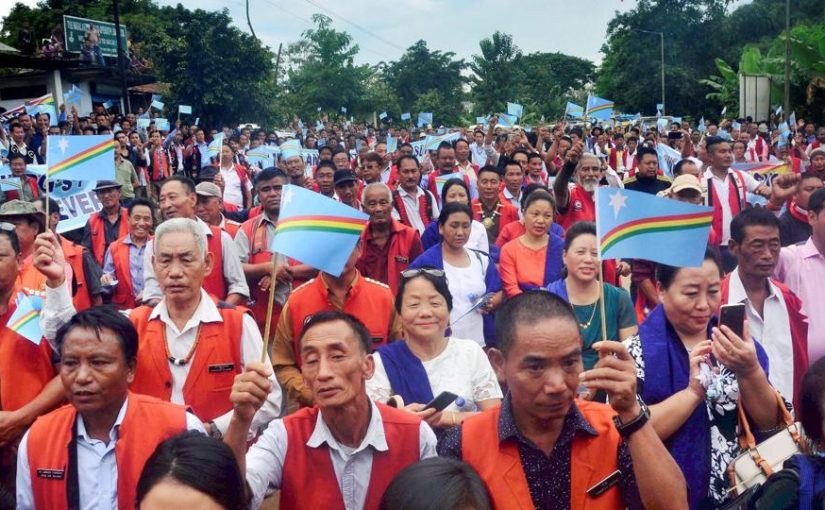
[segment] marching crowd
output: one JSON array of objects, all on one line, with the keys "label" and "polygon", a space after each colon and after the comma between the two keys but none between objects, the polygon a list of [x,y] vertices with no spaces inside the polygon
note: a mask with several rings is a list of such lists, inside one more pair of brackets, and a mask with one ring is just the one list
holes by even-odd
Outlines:
[{"label": "marching crowd", "polygon": [[[0,194],[0,508],[272,508],[420,509],[429,508],[720,508],[736,500],[746,508],[823,508],[825,494],[825,316],[818,291],[825,282],[825,128],[801,121],[789,128],[740,118],[707,125],[569,125],[501,128],[494,117],[485,125],[453,129],[390,127],[321,119],[307,130],[297,118],[287,130],[199,126],[178,120],[169,132],[139,127],[137,115],[113,116],[101,106],[82,118],[74,108],[52,127],[48,115],[20,114],[0,130],[0,143],[15,186]],[[600,187],[624,188],[714,209],[704,263],[699,267],[672,267],[644,260],[599,260],[594,193]],[[272,250],[285,185],[298,185],[367,213],[369,220],[340,274],[330,274]],[[102,207],[77,231],[58,233],[61,209],[27,168],[44,162],[49,134],[108,134],[115,139],[115,180],[98,180],[94,191]],[[20,292],[39,299],[43,341],[34,344],[9,325]],[[778,459],[761,457],[756,445],[788,436],[793,451]],[[743,303],[741,328],[718,320],[721,305]],[[278,147],[271,164],[250,161],[247,155],[262,146]],[[663,144],[683,158],[664,172],[657,151]],[[772,176],[740,169],[744,163],[785,166]],[[448,139],[425,151],[418,141],[439,136]],[[739,473],[750,458],[761,478]],[[215,151],[209,144],[222,134],[225,142]]]}]

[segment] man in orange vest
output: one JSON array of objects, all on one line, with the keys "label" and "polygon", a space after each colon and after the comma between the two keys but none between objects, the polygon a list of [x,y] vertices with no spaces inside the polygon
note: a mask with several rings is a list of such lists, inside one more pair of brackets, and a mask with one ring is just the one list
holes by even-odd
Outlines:
[{"label": "man in orange vest", "polygon": [[325,311],[312,316],[303,328],[298,341],[304,376],[316,406],[304,409],[272,424],[247,453],[246,444],[250,423],[272,387],[269,368],[257,363],[250,364],[245,372],[235,377],[232,396],[235,411],[224,440],[233,449],[251,493],[251,509],[259,506],[269,487],[280,488],[280,510],[305,508],[377,510],[382,496],[390,481],[406,466],[435,455],[435,435],[423,420],[436,414],[434,409],[415,414],[372,402],[366,392],[366,381],[372,377],[375,367],[371,354],[372,345],[371,334],[363,324],[354,317],[339,311]]},{"label": "man in orange vest", "polygon": [[363,246],[363,252],[357,264],[357,268],[363,275],[388,285],[395,295],[400,283],[400,273],[407,268],[410,263],[423,252],[420,236],[416,229],[403,224],[392,217],[393,203],[392,191],[386,184],[376,182],[367,185],[364,190],[364,208],[370,217],[369,223],[361,235],[361,242]]},{"label": "man in orange vest", "polygon": [[[207,240],[199,224],[189,218],[175,218],[160,225],[156,232],[152,261],[163,292],[163,298],[155,307],[141,306],[130,311],[128,315],[140,338],[137,369],[130,390],[189,407],[208,427],[211,435],[219,438],[228,425],[232,409],[229,397],[233,376],[251,361],[262,359],[262,339],[256,324],[244,308],[218,302],[202,288],[205,277],[213,268],[214,254],[207,251]],[[75,312],[63,285],[62,254],[55,246],[51,235],[47,233],[37,239],[38,249],[35,265],[47,276],[46,304],[41,315],[41,324],[46,338],[55,338],[57,329],[69,320]],[[256,430],[263,427],[280,413],[280,389],[276,389],[256,420]]]},{"label": "man in orange vest", "polygon": [[197,217],[207,224],[221,229],[234,239],[239,229],[241,224],[235,221],[227,219],[223,214],[224,208],[224,204],[220,187],[212,182],[202,182],[196,185],[197,205]]},{"label": "man in orange vest", "polygon": [[17,508],[26,510],[52,508],[133,508],[137,485],[143,465],[161,442],[187,429],[204,432],[202,424],[183,407],[129,391],[129,385],[135,376],[139,337],[132,324],[121,314],[106,308],[94,308],[74,315],[58,332],[55,342],[61,358],[60,376],[69,404],[37,419],[22,440],[18,451],[17,490]]},{"label": "man in orange vest", "polygon": [[128,207],[129,233],[109,246],[106,253],[101,281],[104,286],[104,291],[111,292],[111,303],[121,310],[126,310],[134,308],[141,302],[144,285],[143,268],[146,247],[153,229],[155,209],[153,203],[146,199],[138,198],[132,201]]},{"label": "man in orange vest", "polygon": [[13,493],[16,457],[14,451],[17,443],[25,431],[37,417],[48,412],[58,405],[63,397],[62,384],[56,374],[52,350],[47,342],[41,341],[38,345],[9,328],[9,320],[16,311],[17,281],[21,265],[20,246],[14,227],[7,224],[0,224],[0,407],[0,476],[0,494],[4,487]]},{"label": "man in orange vest", "polygon": [[[592,370],[582,372],[582,344],[578,322],[568,303],[549,293],[534,291],[521,294],[503,304],[496,316],[498,346],[488,353],[499,378],[508,385],[510,391],[501,405],[465,420],[460,427],[449,430],[439,444],[439,454],[461,459],[474,467],[484,481],[497,508],[520,509],[547,508],[596,509],[651,508],[688,509],[686,481],[649,421],[649,411],[637,395],[635,365],[622,343],[609,341],[594,344],[601,358]],[[610,405],[576,399],[581,384],[591,392],[602,390],[608,392]]]},{"label": "man in orange vest", "polygon": [[301,372],[301,360],[298,341],[304,322],[307,318],[321,311],[338,310],[353,315],[365,325],[370,334],[373,349],[386,343],[402,337],[401,325],[393,304],[393,295],[386,285],[363,276],[355,266],[362,253],[361,242],[358,242],[339,277],[322,272],[315,278],[294,290],[282,309],[273,340],[272,357],[277,377],[287,391],[290,403],[297,403],[303,406],[311,406],[313,402],[312,393]]},{"label": "man in orange vest", "polygon": [[126,208],[120,207],[121,185],[115,181],[103,180],[98,182],[94,190],[103,207],[102,211],[91,214],[88,221],[83,230],[82,245],[92,253],[97,264],[102,268],[106,250],[112,243],[128,233],[128,214]]},{"label": "man in orange vest", "polygon": [[[233,305],[243,304],[249,298],[249,289],[244,276],[240,261],[231,237],[217,227],[208,225],[196,216],[197,193],[194,182],[186,177],[175,175],[165,181],[160,190],[160,210],[165,219],[184,218],[195,220],[207,237],[208,250],[214,257],[214,270],[204,279],[204,287],[207,292],[218,299]],[[155,304],[161,299],[161,289],[152,264],[153,247],[150,239],[144,260],[144,301],[148,304]]]},{"label": "man in orange vest", "polygon": [[34,243],[37,235],[45,231],[46,227],[46,219],[44,214],[32,203],[19,200],[11,200],[0,205],[0,222],[8,223],[14,225],[16,234],[19,244],[19,252],[21,260],[21,267],[17,277],[16,290],[22,290],[30,294],[42,295],[45,290],[45,280],[33,265]]}]

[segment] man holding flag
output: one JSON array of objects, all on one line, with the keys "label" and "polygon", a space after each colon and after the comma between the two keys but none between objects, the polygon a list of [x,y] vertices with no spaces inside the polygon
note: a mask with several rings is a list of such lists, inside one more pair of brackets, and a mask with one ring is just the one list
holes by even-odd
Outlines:
[{"label": "man holding flag", "polygon": [[366,215],[347,206],[299,187],[290,185],[284,188],[278,227],[272,249],[321,270],[318,276],[293,291],[282,310],[273,341],[272,358],[278,380],[286,388],[291,403],[309,406],[313,403],[312,393],[302,377],[298,342],[305,318],[321,311],[338,310],[354,316],[364,323],[368,331],[374,348],[401,337],[401,328],[393,303],[393,296],[387,285],[364,277],[355,266],[362,253],[361,234],[369,221]]}]

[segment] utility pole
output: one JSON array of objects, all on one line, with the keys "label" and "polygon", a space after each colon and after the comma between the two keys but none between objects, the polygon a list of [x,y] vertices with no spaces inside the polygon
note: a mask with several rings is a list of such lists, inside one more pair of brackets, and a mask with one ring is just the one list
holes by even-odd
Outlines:
[{"label": "utility pole", "polygon": [[246,0],[246,15],[248,24],[252,35],[257,39],[257,37],[252,26],[251,20],[249,12],[249,0]]},{"label": "utility pole", "polygon": [[131,112],[130,98],[129,98],[127,86],[125,65],[124,50],[121,39],[121,28],[119,14],[118,0],[112,0],[113,4],[113,14],[116,36],[118,65],[120,74],[121,88],[122,97],[126,106],[126,113]]},{"label": "utility pole", "polygon": [[281,59],[282,47],[282,43],[279,43],[279,46],[276,58],[275,69],[275,75],[274,79],[275,85],[277,85],[279,69],[280,59]]},{"label": "utility pole", "polygon": [[790,36],[790,0],[786,0],[785,19],[785,58],[784,81],[784,102],[783,100],[784,115],[789,115],[791,111],[790,104],[790,63],[791,57]]},{"label": "utility pole", "polygon": [[665,71],[664,48],[664,41],[663,32],[659,32],[660,38],[660,45],[661,67],[661,86],[662,108],[662,116],[666,115],[665,85]]}]

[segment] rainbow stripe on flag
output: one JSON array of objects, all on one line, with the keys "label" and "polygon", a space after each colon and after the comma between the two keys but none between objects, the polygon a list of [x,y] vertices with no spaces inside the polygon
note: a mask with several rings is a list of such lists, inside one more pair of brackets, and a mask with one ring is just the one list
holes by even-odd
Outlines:
[{"label": "rainbow stripe on flag", "polygon": [[[107,134],[98,136],[48,136],[48,179],[79,180],[97,180],[114,178],[114,150],[115,144],[113,138]],[[104,169],[108,166],[112,170],[105,176],[101,175],[100,168]]]},{"label": "rainbow stripe on flag", "polygon": [[626,258],[647,260],[678,267],[701,267],[713,216],[713,208],[694,205],[635,191],[615,188],[597,188],[596,193],[596,223],[599,252],[602,259]]},{"label": "rainbow stripe on flag", "polygon": [[50,93],[28,102],[28,104],[32,106],[37,105],[44,105],[48,104],[52,105],[56,104],[54,99],[53,94]]},{"label": "rainbow stripe on flag", "polygon": [[736,170],[742,171],[754,174],[759,174],[764,176],[772,174],[782,174],[790,172],[792,170],[787,163],[754,162],[756,163],[733,163],[730,167]]},{"label": "rainbow stripe on flag", "polygon": [[361,235],[368,223],[369,217],[362,212],[337,201],[295,185],[285,185],[283,189],[279,219],[271,246],[272,251],[293,258],[336,277],[340,276]]},{"label": "rainbow stripe on flag", "polygon": [[607,120],[612,117],[613,111],[615,105],[613,101],[596,96],[588,96],[585,115],[586,118],[593,118],[603,120]]},{"label": "rainbow stripe on flag", "polygon": [[40,298],[35,296],[29,296],[23,292],[19,292],[16,298],[16,307],[9,320],[7,326],[8,328],[37,345],[41,343],[43,335],[40,326],[40,311],[42,308],[42,302]]}]

